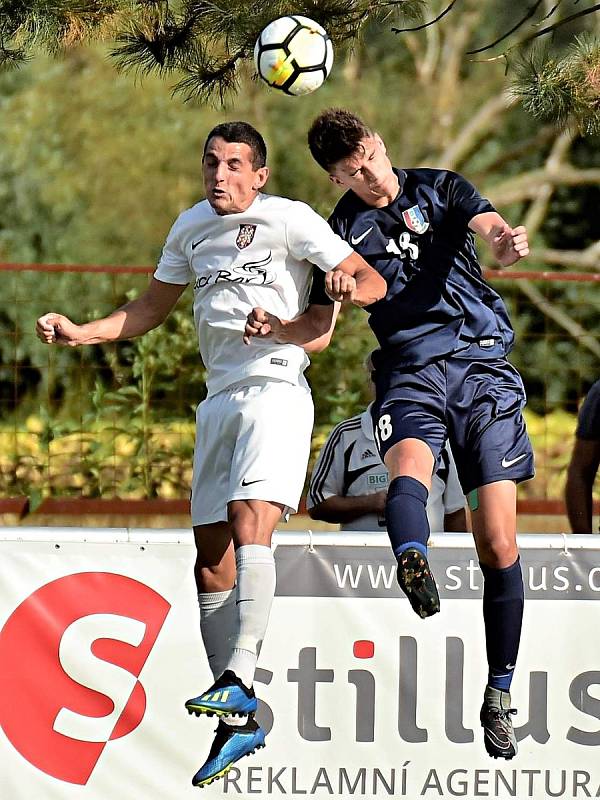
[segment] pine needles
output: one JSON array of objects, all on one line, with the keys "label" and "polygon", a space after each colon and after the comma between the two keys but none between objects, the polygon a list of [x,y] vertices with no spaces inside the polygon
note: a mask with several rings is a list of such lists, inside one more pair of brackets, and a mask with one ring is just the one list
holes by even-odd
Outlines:
[{"label": "pine needles", "polygon": [[512,88],[513,93],[520,98],[526,110],[541,121],[552,121],[564,126],[575,123],[584,135],[594,135],[600,133],[600,40],[589,35],[577,37],[566,55],[559,60],[548,51],[539,49],[522,58],[513,65],[514,77]]}]

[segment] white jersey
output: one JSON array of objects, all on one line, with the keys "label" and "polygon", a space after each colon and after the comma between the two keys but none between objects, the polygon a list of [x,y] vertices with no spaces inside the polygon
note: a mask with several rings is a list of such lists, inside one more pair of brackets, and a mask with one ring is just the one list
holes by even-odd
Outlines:
[{"label": "white jersey", "polygon": [[292,319],[305,310],[311,284],[313,263],[325,271],[331,270],[352,253],[351,246],[333,232],[326,221],[304,203],[266,194],[259,194],[249,208],[239,213],[218,215],[205,199],[180,215],[170,231],[154,276],[158,281],[177,284],[193,283],[193,306],[201,356],[207,371],[208,396],[252,376],[270,377],[296,384],[304,384],[303,373],[309,362],[304,350],[299,346],[252,338],[250,345],[244,345],[242,338],[247,316],[254,307],[260,307],[281,318]]},{"label": "white jersey", "polygon": [[[374,439],[370,407],[365,412],[340,423],[331,432],[320,453],[311,477],[306,505],[309,509],[332,496],[361,496],[388,489],[388,471],[380,459]],[[446,443],[432,480],[426,509],[431,532],[440,532],[444,530],[444,516],[464,507],[465,501],[450,448]],[[341,525],[343,530],[385,530],[385,520],[374,514],[368,514]]]}]

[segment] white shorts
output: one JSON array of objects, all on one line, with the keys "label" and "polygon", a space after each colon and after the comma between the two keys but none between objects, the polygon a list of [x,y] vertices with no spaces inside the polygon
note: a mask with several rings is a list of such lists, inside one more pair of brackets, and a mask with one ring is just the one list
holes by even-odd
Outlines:
[{"label": "white shorts", "polygon": [[281,504],[289,511],[296,511],[304,484],[309,456],[314,412],[309,388],[269,379],[254,379],[233,386],[208,398],[198,405],[196,416],[196,439],[194,457],[191,510],[193,526],[227,520],[227,503],[233,500],[246,499],[263,500]]}]

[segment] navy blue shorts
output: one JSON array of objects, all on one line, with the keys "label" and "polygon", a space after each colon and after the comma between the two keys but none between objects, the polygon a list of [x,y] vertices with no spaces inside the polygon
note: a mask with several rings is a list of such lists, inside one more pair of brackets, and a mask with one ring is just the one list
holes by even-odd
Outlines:
[{"label": "navy blue shorts", "polygon": [[524,481],[534,476],[534,457],[522,414],[526,399],[523,383],[517,370],[504,358],[485,361],[451,357],[419,368],[399,371],[379,370],[374,374],[376,397],[372,410],[376,441],[382,458],[393,445],[407,438],[419,439],[429,444],[436,462],[447,437],[450,442],[464,494],[481,486],[501,480]]}]

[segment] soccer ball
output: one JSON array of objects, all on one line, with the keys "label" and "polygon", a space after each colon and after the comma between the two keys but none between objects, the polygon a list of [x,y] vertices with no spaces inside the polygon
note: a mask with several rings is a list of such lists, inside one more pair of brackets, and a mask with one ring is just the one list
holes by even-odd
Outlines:
[{"label": "soccer ball", "polygon": [[314,91],[321,85],[330,73],[333,61],[333,50],[331,41],[325,30],[317,23],[306,17],[298,15],[281,17],[271,22],[263,29],[256,42],[254,50],[254,58],[258,74],[268,85],[289,95],[303,95]]}]

